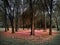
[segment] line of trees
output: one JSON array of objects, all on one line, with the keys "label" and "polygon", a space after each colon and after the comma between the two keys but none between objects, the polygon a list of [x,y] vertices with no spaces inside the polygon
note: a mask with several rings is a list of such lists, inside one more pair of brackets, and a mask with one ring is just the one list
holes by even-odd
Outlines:
[{"label": "line of trees", "polygon": [[[5,33],[6,31],[9,30],[9,26],[7,22],[7,16],[9,19],[11,24],[11,27],[12,27],[12,33],[14,33],[14,31],[18,31],[18,19],[19,19],[19,10],[20,10],[20,7],[22,5],[22,8],[23,9],[22,12],[23,12],[23,17],[22,20],[23,20],[23,30],[24,30],[24,23],[25,22],[24,19],[25,17],[24,17],[24,5],[25,3],[24,2],[25,0],[19,0],[17,1],[17,0],[14,0],[11,4],[10,1],[7,0],[2,0],[4,6],[3,6],[3,9],[4,9],[4,26],[5,26]],[[27,1],[26,4],[28,4],[29,5],[29,9],[30,11],[29,11],[29,14],[30,14],[30,22],[31,24],[30,25],[31,25],[31,35],[34,35],[35,33],[34,33],[34,29],[36,28],[34,27],[35,25],[34,25],[34,16],[35,16],[35,13],[36,11],[34,12],[34,7],[36,10],[39,10],[40,12],[43,12],[44,15],[44,30],[46,30],[46,15],[49,15],[50,18],[50,22],[49,23],[50,23],[50,26],[49,26],[49,35],[52,35],[52,13],[53,13],[53,0],[26,0]],[[15,30],[14,30],[14,23],[15,23]],[[46,14],[46,12],[48,13]],[[14,20],[16,21],[14,22]],[[58,23],[58,22],[55,22]],[[58,28],[58,25],[57,28]],[[22,2],[22,1],[24,1]],[[20,12],[21,13],[21,11]],[[14,18],[16,18],[14,19]],[[12,1],[12,0],[11,0]],[[23,3],[24,3],[24,4]],[[8,11],[7,11],[8,10]],[[21,14],[20,14],[21,15]],[[15,16],[15,17],[14,17]]]}]

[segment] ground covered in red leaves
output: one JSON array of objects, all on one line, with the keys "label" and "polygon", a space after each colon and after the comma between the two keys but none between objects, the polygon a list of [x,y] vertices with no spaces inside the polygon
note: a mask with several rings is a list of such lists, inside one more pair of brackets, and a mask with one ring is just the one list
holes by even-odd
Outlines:
[{"label": "ground covered in red leaves", "polygon": [[23,41],[22,42],[25,40],[29,42],[31,42],[35,44],[34,45],[36,44],[34,43],[38,44],[41,44],[39,43],[44,44],[42,43],[47,42],[52,40],[59,34],[60,34],[59,32],[53,30],[52,33],[52,35],[49,35],[49,29],[46,29],[46,31],[42,30],[44,29],[36,30],[35,31],[35,35],[33,36],[34,35],[30,35],[31,30],[29,29],[27,30],[26,28],[25,30],[19,29],[17,33],[16,31],[13,35],[11,32],[11,30],[7,31],[8,32],[0,31],[0,38],[1,40],[5,39],[3,40],[7,39],[7,40],[11,38],[12,40],[15,39],[17,40],[15,41],[21,40],[19,42]]}]

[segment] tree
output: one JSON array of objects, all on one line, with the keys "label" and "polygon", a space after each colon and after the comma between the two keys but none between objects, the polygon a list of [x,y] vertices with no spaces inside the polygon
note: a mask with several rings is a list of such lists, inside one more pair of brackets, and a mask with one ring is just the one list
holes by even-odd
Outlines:
[{"label": "tree", "polygon": [[5,28],[5,32],[6,32],[8,28],[9,31],[7,23],[7,13],[6,9],[9,4],[7,0],[5,0],[7,1],[3,0],[4,4],[4,8],[5,14],[4,16],[5,20],[4,19],[5,26],[4,24]]},{"label": "tree", "polygon": [[19,19],[18,14],[19,4],[19,0],[18,1],[16,0],[15,1],[16,13],[15,24],[15,30],[17,33],[18,29],[18,17]]},{"label": "tree", "polygon": [[51,0],[49,5],[50,7],[50,15],[49,13],[50,17],[50,24],[49,35],[52,35],[52,10],[53,6],[52,8],[53,4],[52,6],[53,0]]},{"label": "tree", "polygon": [[[14,33],[14,31],[13,20],[14,17],[11,15],[11,7],[9,4],[8,0],[4,1],[6,0],[3,0],[5,12],[5,31],[7,31],[6,27],[7,27],[6,21],[7,22],[6,20],[8,19],[6,18],[8,15],[11,25],[12,29],[12,33]],[[7,9],[10,10],[10,12],[7,16]]]},{"label": "tree", "polygon": [[32,0],[30,0],[29,7],[30,5],[29,9],[30,7],[30,11],[31,19],[31,35],[34,35],[34,20],[33,9]]}]

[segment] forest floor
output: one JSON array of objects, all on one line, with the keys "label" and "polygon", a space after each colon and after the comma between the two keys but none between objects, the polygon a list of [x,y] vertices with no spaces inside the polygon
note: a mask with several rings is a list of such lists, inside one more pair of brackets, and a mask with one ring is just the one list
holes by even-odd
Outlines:
[{"label": "forest floor", "polygon": [[9,31],[5,32],[4,33],[4,28],[2,32],[0,28],[0,45],[60,45],[60,31],[56,31],[54,28],[52,31],[52,35],[49,35],[49,29],[46,29],[46,31],[42,30],[44,29],[39,29],[37,30],[36,28],[35,33],[34,37],[33,35],[30,35],[31,30],[30,29],[26,29],[22,30],[24,29],[19,29],[17,33],[16,31],[13,35],[11,32],[11,28]]}]

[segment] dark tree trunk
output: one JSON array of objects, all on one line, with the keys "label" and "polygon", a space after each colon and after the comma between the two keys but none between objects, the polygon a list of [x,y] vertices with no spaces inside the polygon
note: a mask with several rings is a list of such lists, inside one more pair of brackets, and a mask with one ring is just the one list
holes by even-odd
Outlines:
[{"label": "dark tree trunk", "polygon": [[52,7],[53,0],[51,0],[50,3],[50,24],[49,35],[52,35],[52,11],[53,5]]},{"label": "dark tree trunk", "polygon": [[46,31],[46,15],[44,11],[44,31]]},{"label": "dark tree trunk", "polygon": [[[11,12],[11,8],[9,4],[8,0],[2,0],[4,3],[5,15],[5,31],[7,31],[7,27],[6,29],[7,25],[7,13],[6,8],[9,8]],[[8,16],[12,27],[12,33],[14,33],[14,29],[13,22],[13,17],[10,13]]]},{"label": "dark tree trunk", "polygon": [[7,21],[7,31],[9,31],[9,27],[8,20]]},{"label": "dark tree trunk", "polygon": [[14,23],[13,25],[13,18],[11,21],[12,31],[13,34],[14,32],[14,25],[13,27]]},{"label": "dark tree trunk", "polygon": [[12,29],[12,33],[14,33],[14,24],[13,17],[10,15],[9,17]]},{"label": "dark tree trunk", "polygon": [[30,0],[30,9],[31,21],[31,35],[34,35],[34,18],[33,11],[32,0]]},{"label": "dark tree trunk", "polygon": [[[11,24],[12,29],[12,33],[14,33],[14,11],[12,16],[10,12],[8,16]],[[11,12],[11,9],[10,10]]]},{"label": "dark tree trunk", "polygon": [[5,13],[4,17],[5,15],[4,19],[5,17],[4,22],[5,20],[4,24],[5,22],[5,31],[6,33],[9,29],[8,21],[7,16],[7,12],[5,8]]},{"label": "dark tree trunk", "polygon": [[9,16],[8,15],[11,25],[12,29],[12,33],[14,33],[14,19],[13,21],[14,18],[10,13]]},{"label": "dark tree trunk", "polygon": [[6,19],[7,21],[6,15],[5,13],[5,21],[4,19],[5,26],[4,24],[5,28],[5,32],[7,32],[7,23]]},{"label": "dark tree trunk", "polygon": [[5,32],[7,32],[7,16],[6,5],[4,0],[4,9],[5,11],[4,20]]},{"label": "dark tree trunk", "polygon": [[16,25],[15,30],[17,33],[18,29],[18,6],[17,8],[16,19]]},{"label": "dark tree trunk", "polygon": [[24,29],[24,11],[23,13],[23,31]]},{"label": "dark tree trunk", "polygon": [[4,14],[5,18],[4,16],[5,20],[4,18],[5,27],[5,31],[6,33],[9,29],[9,27],[7,17],[7,13],[5,9],[5,16]]},{"label": "dark tree trunk", "polygon": [[13,9],[13,16],[11,16],[11,21],[12,33],[16,33],[14,31],[14,7]]},{"label": "dark tree trunk", "polygon": [[52,17],[50,13],[50,24],[49,35],[52,35],[52,18],[51,20]]},{"label": "dark tree trunk", "polygon": [[58,20],[56,16],[56,19],[57,31],[59,31]]},{"label": "dark tree trunk", "polygon": [[57,23],[57,31],[59,31],[58,22]]}]

